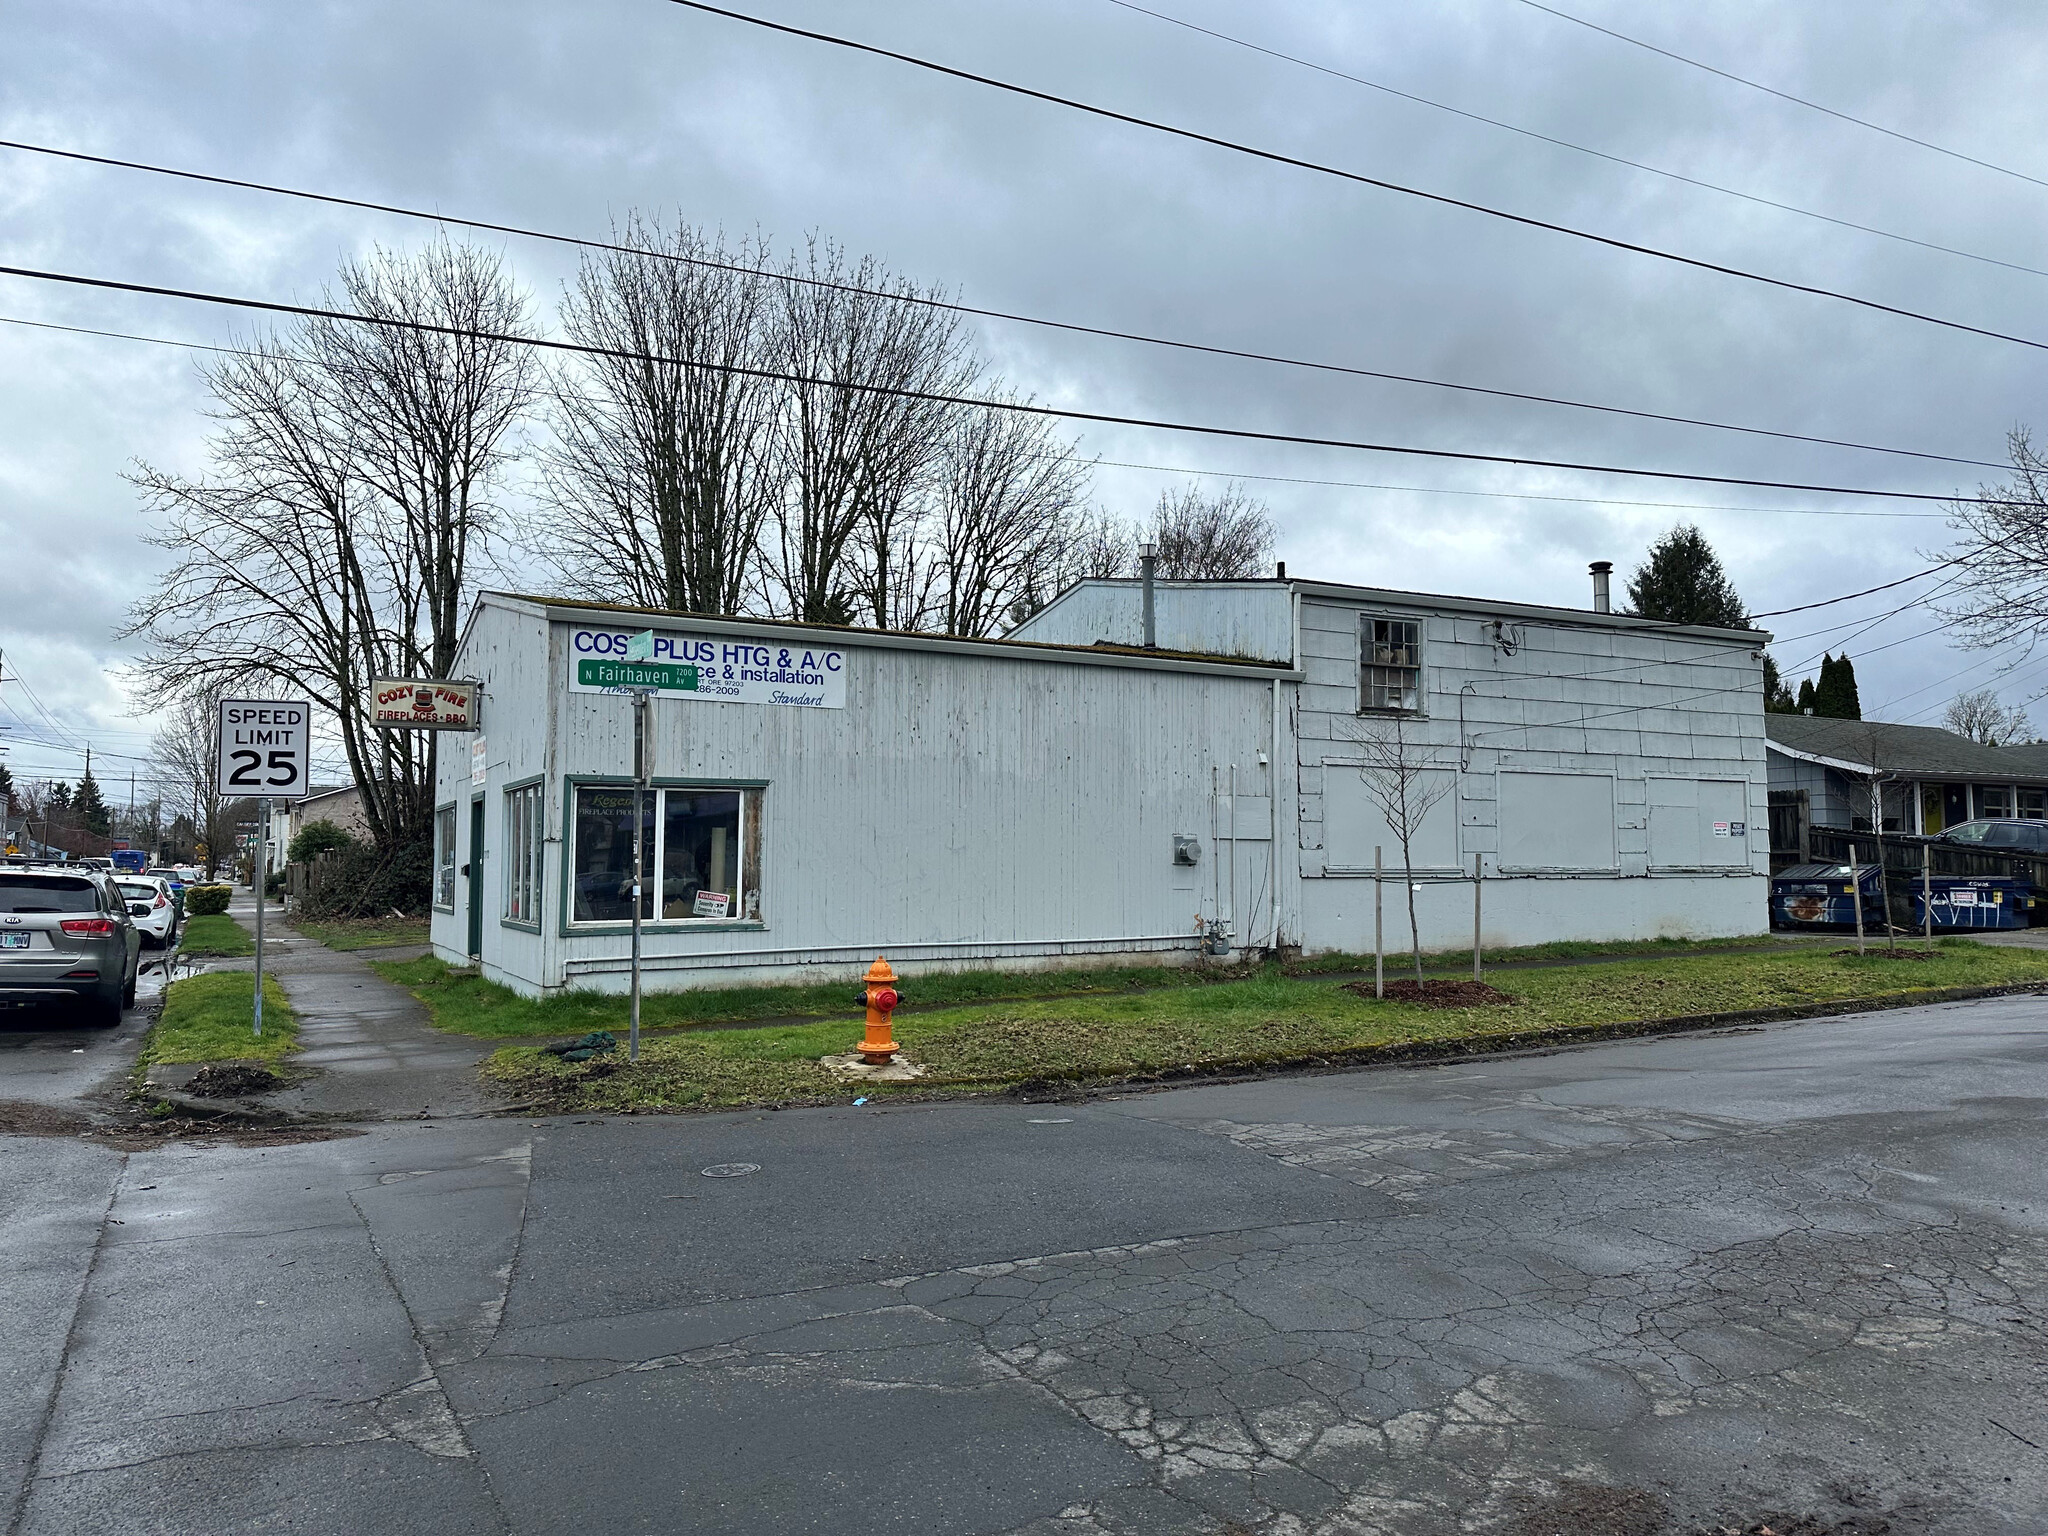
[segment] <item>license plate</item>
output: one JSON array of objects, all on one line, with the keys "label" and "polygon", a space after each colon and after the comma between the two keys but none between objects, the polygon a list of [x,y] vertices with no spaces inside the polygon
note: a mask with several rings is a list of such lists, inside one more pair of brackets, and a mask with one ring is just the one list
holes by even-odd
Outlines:
[{"label": "license plate", "polygon": [[30,945],[32,936],[25,932],[0,933],[0,949],[27,949]]}]

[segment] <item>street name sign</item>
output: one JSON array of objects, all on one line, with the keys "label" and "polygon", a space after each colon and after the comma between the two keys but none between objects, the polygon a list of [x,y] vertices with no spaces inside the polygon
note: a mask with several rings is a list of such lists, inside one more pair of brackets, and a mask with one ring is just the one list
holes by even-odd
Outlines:
[{"label": "street name sign", "polygon": [[693,701],[835,709],[846,708],[846,673],[850,653],[840,648],[790,642],[786,636],[770,633],[717,633],[687,630],[633,632],[575,625],[568,633],[569,692],[623,694],[645,691],[656,697]]},{"label": "street name sign", "polygon": [[478,684],[473,681],[385,678],[372,681],[370,707],[372,725],[385,729],[419,729],[469,731],[478,729]]},{"label": "street name sign", "polygon": [[262,797],[296,799],[309,793],[311,703],[303,700],[222,700],[219,704],[218,753],[219,794],[224,798]]}]

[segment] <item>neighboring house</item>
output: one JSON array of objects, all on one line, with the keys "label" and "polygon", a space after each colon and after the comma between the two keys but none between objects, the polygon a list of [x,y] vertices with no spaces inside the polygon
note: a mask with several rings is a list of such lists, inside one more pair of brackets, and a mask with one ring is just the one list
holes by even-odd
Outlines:
[{"label": "neighboring house", "polygon": [[[1767,714],[1773,849],[1783,853],[1799,852],[1801,825],[1851,830],[1892,832],[1931,833],[1978,818],[2048,819],[2048,745],[1990,747],[1941,728],[1810,716]],[[1877,780],[1881,809],[1873,818],[1872,780]]]},{"label": "neighboring house", "polygon": [[[1385,865],[1388,948],[1406,943],[1400,848],[1365,789],[1359,734],[1403,734],[1418,780],[1444,796],[1413,838],[1424,946],[1470,942],[1474,867],[1483,874],[1486,943],[1762,933],[1767,917],[1764,761],[1760,632],[1678,626],[1602,612],[1277,580],[1157,584],[1159,646],[1141,645],[1137,582],[1082,582],[1002,640],[965,640],[483,594],[468,621],[456,667],[495,699],[528,701],[438,760],[434,941],[436,952],[526,993],[626,986],[636,820],[644,857],[643,947],[652,988],[849,973],[883,952],[902,970],[1186,960],[1213,949],[1371,949],[1375,847]],[[654,800],[635,817],[632,687],[650,688]],[[626,660],[633,636],[652,631],[652,661]]]},{"label": "neighboring house", "polygon": [[331,822],[343,831],[360,838],[368,837],[368,824],[364,814],[359,788],[352,786],[317,789],[302,800],[273,802],[270,829],[269,867],[274,872],[285,869],[288,845],[307,824],[323,820]]}]

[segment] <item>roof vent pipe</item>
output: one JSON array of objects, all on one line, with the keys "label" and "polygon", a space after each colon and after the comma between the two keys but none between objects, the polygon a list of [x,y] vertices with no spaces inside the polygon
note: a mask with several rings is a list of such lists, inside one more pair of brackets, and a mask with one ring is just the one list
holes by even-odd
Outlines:
[{"label": "roof vent pipe", "polygon": [[1595,561],[1589,566],[1593,587],[1593,611],[1603,613],[1611,612],[1610,583],[1611,561]]},{"label": "roof vent pipe", "polygon": [[1142,588],[1142,644],[1147,649],[1156,648],[1155,580],[1157,559],[1157,546],[1150,542],[1139,545],[1140,569]]}]

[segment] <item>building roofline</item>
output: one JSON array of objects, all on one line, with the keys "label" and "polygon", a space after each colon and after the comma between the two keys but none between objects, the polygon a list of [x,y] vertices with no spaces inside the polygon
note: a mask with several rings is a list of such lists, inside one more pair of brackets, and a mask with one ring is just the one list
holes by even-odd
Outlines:
[{"label": "building roofline", "polygon": [[555,621],[615,622],[626,615],[686,624],[711,633],[741,636],[768,628],[816,644],[844,648],[902,649],[1010,660],[1037,660],[1142,670],[1168,670],[1260,679],[1300,680],[1302,673],[1283,662],[1101,644],[1087,646],[1006,639],[967,639],[910,632],[808,623],[783,619],[700,615],[688,612],[500,591],[483,591],[476,598],[476,611],[493,604]]},{"label": "building roofline", "polygon": [[[1762,646],[1772,641],[1769,630],[1676,624],[1629,614],[1452,595],[1290,578],[1267,577],[1211,581],[1158,579],[1154,585],[1161,590],[1247,590],[1270,589],[1308,596],[1450,610],[1486,618],[1508,618],[1720,640],[1733,645]],[[1085,586],[1138,588],[1141,577],[1088,577],[1073,582],[1045,604],[1047,610]]]}]

